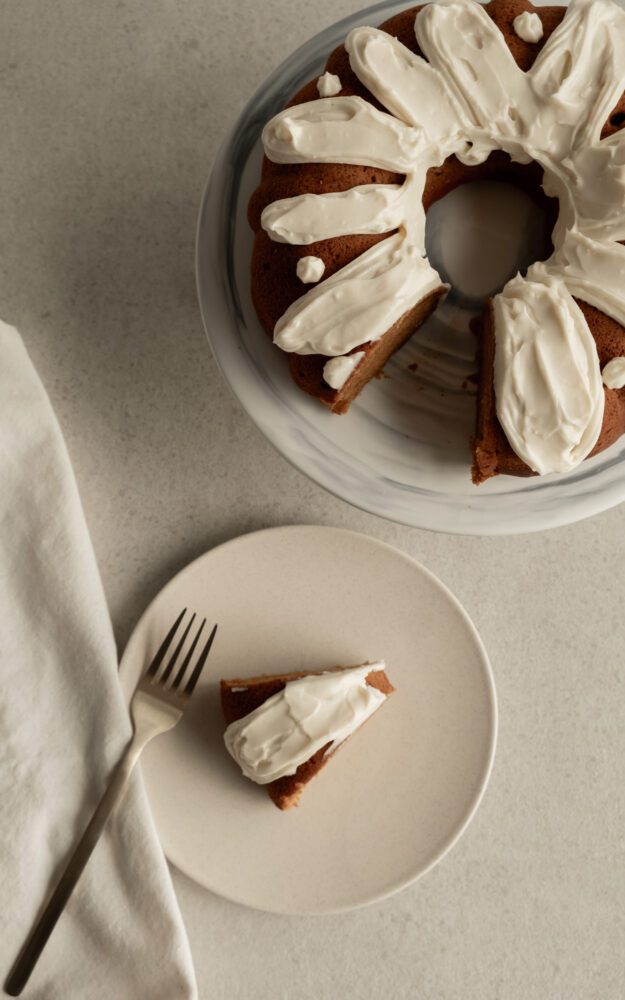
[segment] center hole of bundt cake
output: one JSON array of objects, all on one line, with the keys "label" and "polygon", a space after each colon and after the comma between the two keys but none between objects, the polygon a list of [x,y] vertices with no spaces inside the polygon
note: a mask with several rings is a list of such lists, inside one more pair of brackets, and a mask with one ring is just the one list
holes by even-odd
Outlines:
[{"label": "center hole of bundt cake", "polygon": [[433,204],[427,213],[426,226],[426,251],[431,264],[437,269],[443,280],[451,285],[450,298],[466,308],[480,309],[487,298],[496,294],[518,272],[524,273],[534,261],[546,259],[551,253],[550,232],[553,224],[529,194],[514,184],[503,181],[480,180],[462,184]]}]

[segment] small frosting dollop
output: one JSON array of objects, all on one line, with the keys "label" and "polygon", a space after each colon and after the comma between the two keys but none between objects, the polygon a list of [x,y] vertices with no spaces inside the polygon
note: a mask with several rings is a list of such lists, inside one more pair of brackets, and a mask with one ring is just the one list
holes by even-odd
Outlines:
[{"label": "small frosting dollop", "polygon": [[602,379],[607,388],[612,389],[620,389],[625,387],[625,357],[617,357],[606,364],[602,371]]},{"label": "small frosting dollop", "polygon": [[325,271],[325,265],[322,259],[315,256],[310,255],[302,257],[298,260],[296,268],[297,277],[305,284],[319,282]]},{"label": "small frosting dollop", "polygon": [[247,777],[259,784],[266,784],[280,777],[295,773],[299,765],[328,743],[338,744],[354,732],[386,699],[386,694],[366,682],[371,671],[383,670],[386,666],[382,661],[351,668],[310,675],[291,681],[280,691],[247,715],[229,725],[224,734],[226,748]]},{"label": "small frosting dollop", "polygon": [[514,19],[513,24],[514,29],[518,37],[524,41],[530,43],[536,43],[540,41],[544,34],[544,30],[542,22],[538,14],[525,11]]},{"label": "small frosting dollop", "polygon": [[365,355],[365,351],[359,351],[347,356],[342,356],[330,359],[325,363],[323,371],[323,379],[333,389],[338,390],[342,389],[345,384]]},{"label": "small frosting dollop", "polygon": [[342,84],[340,78],[336,75],[326,71],[317,79],[317,90],[321,98],[331,97],[337,95],[342,89]]}]

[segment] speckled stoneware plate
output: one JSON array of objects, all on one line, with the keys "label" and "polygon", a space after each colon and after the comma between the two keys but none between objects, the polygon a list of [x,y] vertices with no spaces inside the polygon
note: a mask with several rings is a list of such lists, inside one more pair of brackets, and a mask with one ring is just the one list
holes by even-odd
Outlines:
[{"label": "speckled stoneware plate", "polygon": [[[279,913],[327,913],[364,905],[406,886],[440,860],[466,828],[482,796],[493,762],[497,724],[496,696],[487,654],[469,617],[445,586],[413,559],[386,544],[357,533],[328,527],[290,526],[261,531],[235,539],[201,556],[171,581],[148,608],[131,636],[120,666],[121,679],[128,700],[142,671],[182,606],[192,608],[219,626],[211,654],[187,712],[174,730],[152,741],[142,756],[143,773],[159,836],[168,859],[202,886],[242,904]],[[244,778],[223,745],[224,724],[219,701],[219,678],[356,664],[383,658],[396,692],[306,788],[297,809],[278,811],[263,788]]]},{"label": "speckled stoneware plate", "polygon": [[[614,506],[625,498],[625,439],[571,474],[525,480],[501,476],[478,488],[471,485],[469,441],[475,422],[475,343],[467,327],[478,297],[501,286],[519,267],[531,263],[536,223],[529,200],[520,195],[510,201],[500,185],[474,185],[461,189],[433,207],[428,216],[427,246],[432,263],[454,283],[454,292],[387,366],[384,377],[369,384],[346,416],[337,417],[296,388],[290,379],[287,358],[269,342],[255,315],[249,292],[249,268],[253,238],[246,219],[247,202],[259,179],[262,153],[259,137],[263,126],[303,84],[322,71],[328,54],[357,24],[379,24],[408,5],[383,3],[365,10],[326,29],[299,49],[270,76],[245,109],[216,159],[201,207],[197,239],[197,279],[201,311],[210,344],[222,372],[247,413],[282,454],[317,483],[360,509],[412,526],[457,533],[500,534],[534,531],[573,522]],[[460,244],[481,249],[472,259]],[[503,230],[498,220],[504,211],[509,224]]]}]

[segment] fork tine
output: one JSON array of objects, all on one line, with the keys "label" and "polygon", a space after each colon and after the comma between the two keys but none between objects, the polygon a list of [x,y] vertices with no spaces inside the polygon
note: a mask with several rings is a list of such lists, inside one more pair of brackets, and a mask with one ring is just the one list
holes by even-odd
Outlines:
[{"label": "fork tine", "polygon": [[188,609],[184,608],[167,634],[147,670],[147,674],[153,677],[156,673],[165,655],[182,619]]},{"label": "fork tine", "polygon": [[173,689],[177,689],[180,685],[186,670],[190,662],[201,634],[206,623],[206,619],[203,619],[183,662],[172,684]]},{"label": "fork tine", "polygon": [[166,666],[158,680],[158,684],[165,684],[168,679],[179,656],[196,616],[195,612],[194,612],[181,637]]},{"label": "fork tine", "polygon": [[217,629],[217,624],[215,624],[201,654],[190,678],[184,690],[185,695],[190,696],[195,688],[212,645]]}]

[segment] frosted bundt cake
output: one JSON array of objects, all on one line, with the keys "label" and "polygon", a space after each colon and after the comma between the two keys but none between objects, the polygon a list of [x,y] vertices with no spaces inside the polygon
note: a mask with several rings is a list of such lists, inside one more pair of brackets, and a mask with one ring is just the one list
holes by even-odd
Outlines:
[{"label": "frosted bundt cake", "polygon": [[227,728],[223,739],[228,750],[248,778],[265,786],[273,802],[283,811],[297,804],[303,788],[317,774],[339,747],[383,704],[394,689],[388,680],[383,661],[318,673],[304,672],[221,681],[221,701]]},{"label": "frosted bundt cake", "polygon": [[519,475],[563,473],[614,442],[625,430],[625,179],[625,11],[613,0],[575,0],[568,6],[535,7],[525,0],[439,0],[402,12],[379,27],[357,27],[330,56],[324,73],[301,90],[263,130],[265,154],[261,181],[249,204],[249,220],[256,233],[252,264],[252,298],[261,323],[290,359],[291,374],[299,386],[338,413],[344,413],[357,393],[436,306],[447,289],[425,254],[425,214],[430,205],[461,183],[485,178],[514,181],[543,207],[552,237],[547,257],[511,280],[485,307],[478,332],[479,383],[476,430],[472,442],[474,483],[500,473]]}]

